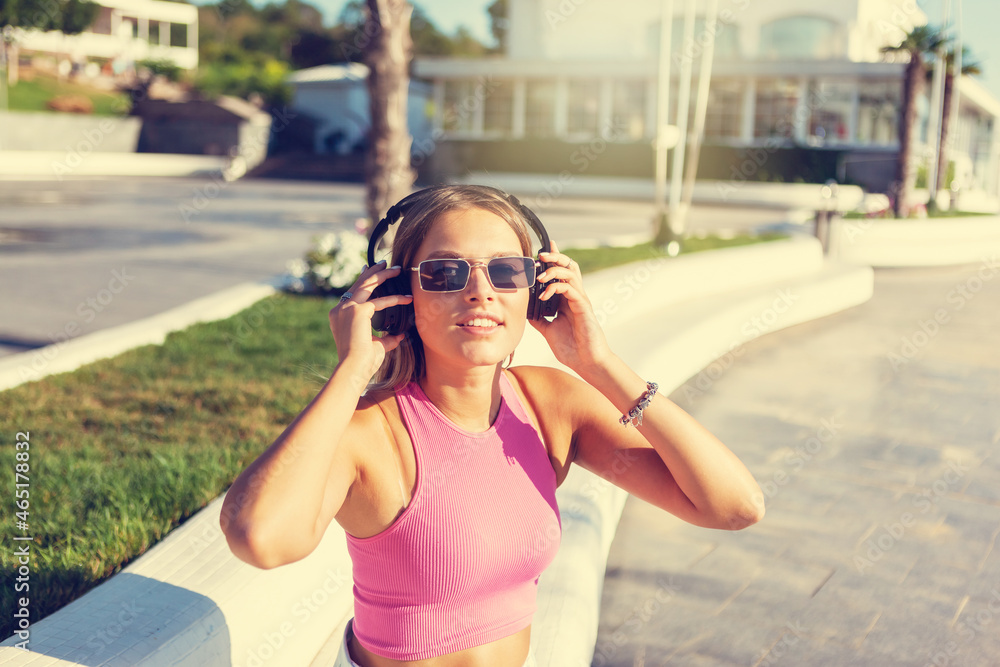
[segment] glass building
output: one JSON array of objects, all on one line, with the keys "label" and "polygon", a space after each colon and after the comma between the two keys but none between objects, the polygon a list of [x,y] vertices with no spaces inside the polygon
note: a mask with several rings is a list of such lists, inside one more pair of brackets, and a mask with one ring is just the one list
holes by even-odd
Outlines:
[{"label": "glass building", "polygon": [[[898,147],[899,117],[904,58],[882,53],[881,47],[898,44],[909,30],[928,21],[913,0],[859,0],[849,3],[818,3],[795,0],[722,0],[714,35],[700,13],[695,22],[693,44],[683,44],[683,2],[675,2],[678,14],[671,19],[672,84],[669,119],[676,123],[679,73],[684,59],[690,59],[696,78],[703,50],[714,40],[714,57],[700,177],[729,178],[747,151],[762,148],[795,156],[769,163],[771,171],[754,175],[763,180],[824,180],[829,177],[883,191],[891,184]],[[421,58],[415,64],[415,74],[433,82],[435,126],[441,141],[441,169],[535,172],[562,171],[582,147],[601,145],[603,158],[590,161],[586,170],[596,175],[652,176],[652,142],[655,136],[661,3],[640,0],[509,0],[505,56],[481,59]],[[960,83],[959,115],[952,121],[954,174],[963,187],[998,195],[1000,147],[994,125],[1000,114],[1000,104],[977,82],[966,77]],[[927,155],[929,85],[918,104],[917,157]]]}]

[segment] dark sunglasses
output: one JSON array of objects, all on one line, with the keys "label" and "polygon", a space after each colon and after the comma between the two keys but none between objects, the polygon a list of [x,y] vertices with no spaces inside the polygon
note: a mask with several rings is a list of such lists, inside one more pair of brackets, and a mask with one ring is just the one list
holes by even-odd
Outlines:
[{"label": "dark sunglasses", "polygon": [[495,290],[510,290],[528,288],[535,282],[536,261],[528,257],[501,257],[487,258],[468,258],[474,260],[489,260],[485,262],[479,261],[474,263],[462,258],[449,258],[424,260],[410,270],[418,272],[420,289],[429,292],[452,292],[464,290],[468,283],[472,269],[478,266],[484,266],[490,283]]}]

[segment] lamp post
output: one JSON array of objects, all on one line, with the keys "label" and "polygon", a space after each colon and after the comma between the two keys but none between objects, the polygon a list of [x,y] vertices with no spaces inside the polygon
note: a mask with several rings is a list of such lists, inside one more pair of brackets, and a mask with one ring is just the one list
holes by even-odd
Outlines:
[{"label": "lamp post", "polygon": [[661,6],[657,96],[657,116],[655,145],[655,196],[654,241],[658,243],[670,243],[669,220],[667,215],[666,188],[667,151],[676,144],[677,127],[668,125],[670,83],[670,63],[672,28],[674,8],[674,0],[661,0]]},{"label": "lamp post", "polygon": [[685,0],[683,41],[680,73],[677,121],[680,142],[674,152],[671,174],[669,217],[669,224],[671,235],[675,240],[680,238],[684,228],[684,221],[687,211],[681,202],[681,195],[684,161],[689,133],[688,127],[693,63],[695,16],[695,0]]},{"label": "lamp post", "polygon": [[[961,94],[963,45],[962,38],[962,0],[955,0],[955,16],[954,20],[955,34],[953,67],[954,75],[950,114],[952,126],[948,139],[949,148],[948,155],[953,154],[952,149],[956,145],[959,132],[959,110]],[[957,169],[951,183],[946,183],[950,193],[950,210],[956,210],[958,194],[961,185],[958,181]],[[946,176],[948,164],[944,168]]]},{"label": "lamp post", "polygon": [[683,234],[686,227],[688,213],[692,204],[694,186],[699,162],[701,145],[704,135],[715,47],[715,40],[718,29],[718,0],[709,0],[705,21],[705,29],[707,38],[699,69],[698,89],[696,99],[694,126],[691,136],[691,148],[681,194],[681,210],[685,212],[674,228]]},{"label": "lamp post", "polygon": [[[9,88],[14,77],[8,55],[11,45],[23,37],[24,29],[8,25],[0,29],[0,112],[6,114],[9,109]],[[6,146],[9,122],[0,123],[1,129],[0,134],[0,151]]]},{"label": "lamp post", "polygon": [[[937,184],[940,155],[940,141],[943,123],[943,93],[946,63],[946,46],[943,40],[938,49],[933,73],[930,109],[930,121],[928,131],[928,143],[932,148],[932,162],[927,176],[928,196],[927,207],[929,211],[937,210]],[[950,0],[942,0],[942,26],[947,26],[950,19]]]}]

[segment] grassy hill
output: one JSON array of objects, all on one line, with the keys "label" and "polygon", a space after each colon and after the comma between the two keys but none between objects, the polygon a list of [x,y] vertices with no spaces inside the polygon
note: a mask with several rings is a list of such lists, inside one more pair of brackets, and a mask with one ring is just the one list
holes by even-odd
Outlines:
[{"label": "grassy hill", "polygon": [[128,95],[112,92],[69,81],[60,81],[54,77],[42,74],[34,74],[30,79],[24,78],[8,90],[8,106],[11,111],[21,111],[40,112],[51,111],[45,106],[48,101],[56,96],[70,95],[86,97],[93,103],[94,115],[121,115],[129,109]]}]

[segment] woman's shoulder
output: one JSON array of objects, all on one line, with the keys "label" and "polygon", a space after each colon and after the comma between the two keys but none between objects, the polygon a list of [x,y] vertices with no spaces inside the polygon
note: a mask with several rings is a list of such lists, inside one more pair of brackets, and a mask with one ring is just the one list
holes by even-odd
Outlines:
[{"label": "woman's shoulder", "polygon": [[572,398],[586,383],[574,376],[562,370],[544,366],[518,366],[507,369],[508,375],[536,410],[549,414],[563,413],[567,407],[571,407]]},{"label": "woman's shoulder", "polygon": [[559,369],[536,366],[518,366],[507,369],[510,381],[524,401],[527,410],[542,434],[555,470],[559,485],[564,480],[573,457],[573,438],[578,421],[574,406],[577,401],[576,394],[583,381]]},{"label": "woman's shoulder", "polygon": [[583,381],[566,372],[559,369],[542,366],[515,366],[507,369],[508,373],[514,377],[521,386],[530,391],[543,391],[562,388],[571,388]]},{"label": "woman's shoulder", "polygon": [[355,415],[365,421],[374,419],[381,421],[386,421],[399,414],[398,406],[396,400],[396,391],[392,389],[375,389],[367,392],[359,399]]},{"label": "woman's shoulder", "polygon": [[407,439],[406,432],[396,399],[394,390],[389,389],[369,390],[359,400],[351,422],[351,428],[358,444],[358,456],[361,461],[373,451],[372,444],[385,440],[394,445],[398,445]]}]

